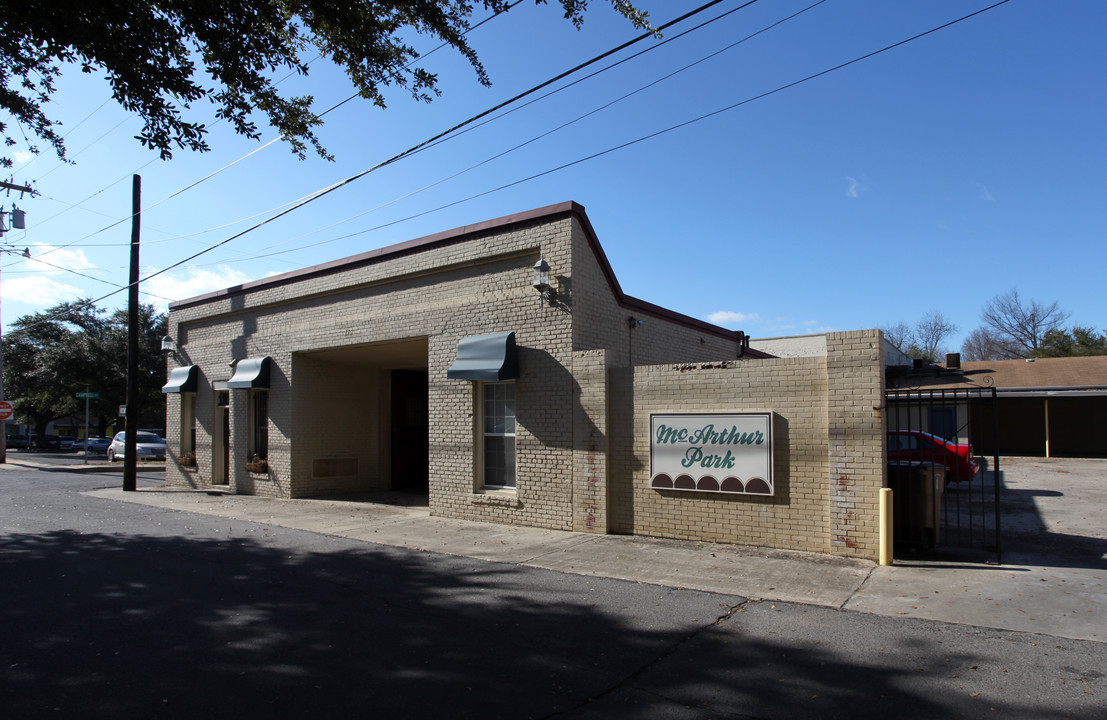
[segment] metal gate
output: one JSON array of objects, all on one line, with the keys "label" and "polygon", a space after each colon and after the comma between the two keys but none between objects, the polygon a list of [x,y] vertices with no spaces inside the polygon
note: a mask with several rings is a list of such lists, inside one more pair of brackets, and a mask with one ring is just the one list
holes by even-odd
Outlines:
[{"label": "metal gate", "polygon": [[896,545],[913,552],[937,551],[941,555],[954,555],[960,558],[1001,562],[1000,495],[1002,482],[998,452],[998,407],[995,387],[974,389],[902,389],[886,391],[889,484],[893,489]]}]

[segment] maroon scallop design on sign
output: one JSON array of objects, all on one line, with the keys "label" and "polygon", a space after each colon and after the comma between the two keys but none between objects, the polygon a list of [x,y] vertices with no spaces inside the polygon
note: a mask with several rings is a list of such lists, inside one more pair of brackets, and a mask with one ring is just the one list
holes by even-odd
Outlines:
[{"label": "maroon scallop design on sign", "polygon": [[720,489],[722,492],[743,493],[745,489],[740,479],[736,477],[728,477],[723,480]]},{"label": "maroon scallop design on sign", "polygon": [[761,478],[751,478],[746,484],[746,493],[751,494],[771,495],[771,489],[766,481]]},{"label": "maroon scallop design on sign", "polygon": [[705,491],[718,492],[720,487],[718,482],[714,477],[708,476],[704,476],[699,481],[697,487],[698,490]]},{"label": "maroon scallop design on sign", "polygon": [[696,490],[696,485],[694,479],[690,476],[685,474],[679,476],[675,479],[674,486],[675,489],[688,490]]},{"label": "maroon scallop design on sign", "polygon": [[669,489],[673,488],[673,481],[669,475],[662,473],[654,477],[651,483],[651,488],[660,489]]}]

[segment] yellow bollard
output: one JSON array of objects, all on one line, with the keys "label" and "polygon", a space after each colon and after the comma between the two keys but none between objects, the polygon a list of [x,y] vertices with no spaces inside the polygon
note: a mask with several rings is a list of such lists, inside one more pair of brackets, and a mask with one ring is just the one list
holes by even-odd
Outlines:
[{"label": "yellow bollard", "polygon": [[893,492],[891,488],[881,488],[880,493],[879,507],[880,521],[880,544],[879,565],[893,565],[893,540],[894,536],[893,525]]}]

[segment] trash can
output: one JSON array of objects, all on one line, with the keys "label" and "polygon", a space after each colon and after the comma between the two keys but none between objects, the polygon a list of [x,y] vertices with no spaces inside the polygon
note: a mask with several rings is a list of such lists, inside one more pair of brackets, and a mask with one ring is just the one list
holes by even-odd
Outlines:
[{"label": "trash can", "polygon": [[896,544],[919,547],[934,547],[940,542],[940,518],[941,498],[945,483],[946,468],[942,465],[925,462],[900,461],[888,463],[888,486],[893,490],[893,539]]}]

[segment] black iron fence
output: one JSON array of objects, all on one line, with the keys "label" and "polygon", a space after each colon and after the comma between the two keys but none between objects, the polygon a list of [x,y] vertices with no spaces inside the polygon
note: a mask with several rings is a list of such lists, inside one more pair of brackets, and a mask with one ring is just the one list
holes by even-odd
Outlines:
[{"label": "black iron fence", "polygon": [[[975,389],[899,389],[886,391],[889,484],[893,489],[896,544],[914,551],[926,549],[953,551],[962,558],[1001,561],[1000,496],[1002,482],[998,452],[998,407],[995,387]],[[994,453],[988,456],[978,454],[984,446]]]}]

